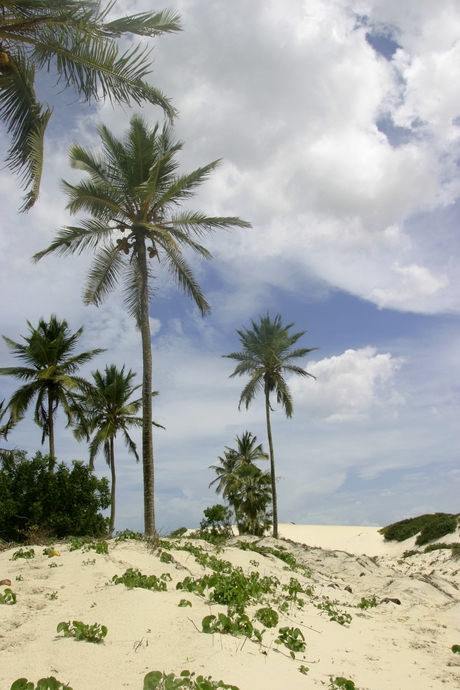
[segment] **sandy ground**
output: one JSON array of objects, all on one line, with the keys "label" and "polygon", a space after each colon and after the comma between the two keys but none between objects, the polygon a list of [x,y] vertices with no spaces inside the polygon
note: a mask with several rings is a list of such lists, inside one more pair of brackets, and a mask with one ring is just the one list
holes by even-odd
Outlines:
[{"label": "sandy ground", "polygon": [[[198,564],[192,554],[172,547],[173,562],[161,562],[161,552],[137,541],[110,542],[108,555],[69,549],[67,544],[55,544],[61,555],[49,558],[40,546],[34,547],[35,558],[10,560],[18,547],[0,551],[0,579],[8,578],[17,597],[17,604],[0,604],[0,690],[9,690],[13,681],[23,676],[33,681],[52,675],[77,690],[142,690],[144,676],[151,670],[179,674],[184,668],[236,686],[241,690],[330,689],[330,678],[343,677],[353,681],[358,690],[422,690],[460,687],[460,656],[450,651],[453,644],[460,644],[460,560],[449,550],[438,550],[402,559],[403,552],[414,547],[415,537],[401,544],[386,543],[376,528],[290,525],[279,526],[283,540],[245,538],[261,547],[278,548],[283,545],[301,567],[292,572],[283,560],[268,552],[262,554],[239,548],[237,539],[220,552],[205,542],[192,541],[217,557],[242,568],[246,576],[255,571],[261,576],[275,576],[280,580],[276,595],[271,595],[272,606],[279,608],[282,598],[274,605],[274,597],[287,596],[282,588],[293,577],[310,593],[300,595],[306,602],[300,609],[291,598],[276,627],[263,632],[262,645],[240,636],[201,633],[203,618],[211,613],[228,612],[225,606],[209,602],[207,596],[177,590],[175,585],[187,576],[198,578],[211,571]],[[169,573],[166,593],[111,584],[113,575],[121,575],[129,568],[136,568],[146,575]],[[76,621],[104,624],[109,632],[101,644],[78,641],[55,632],[59,621]],[[292,660],[286,647],[274,644],[280,626],[299,628],[304,634],[307,649]],[[349,624],[341,625],[316,605],[331,602],[335,612],[352,616]],[[376,608],[357,608],[363,597],[378,601]],[[249,618],[266,602],[247,607]],[[460,541],[459,533],[441,539],[445,542]],[[192,606],[178,607],[184,597]],[[175,547],[188,540],[174,541]],[[0,586],[3,595],[7,586]]]}]

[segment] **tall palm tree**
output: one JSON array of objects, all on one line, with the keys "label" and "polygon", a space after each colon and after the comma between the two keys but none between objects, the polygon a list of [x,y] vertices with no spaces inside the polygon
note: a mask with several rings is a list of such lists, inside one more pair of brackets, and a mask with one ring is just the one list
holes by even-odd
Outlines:
[{"label": "tall palm tree", "polygon": [[305,377],[315,377],[291,362],[318,348],[305,348],[291,349],[306,331],[302,331],[291,335],[288,331],[294,326],[294,322],[283,327],[281,315],[277,314],[272,322],[268,312],[263,318],[259,316],[260,324],[251,319],[252,328],[237,330],[243,349],[225,356],[239,362],[230,377],[249,375],[250,379],[240,395],[239,410],[244,402],[247,409],[260,390],[264,392],[267,431],[269,447],[273,510],[273,536],[278,539],[278,518],[275,465],[270,414],[271,410],[270,395],[276,392],[276,402],[282,406],[288,418],[292,417],[293,407],[291,394],[284,378],[285,374],[295,374]]},{"label": "tall palm tree", "polygon": [[123,277],[125,304],[141,332],[143,365],[142,401],[143,405],[142,449],[144,492],[144,521],[146,534],[155,534],[154,499],[154,478],[151,394],[152,388],[152,358],[148,302],[152,296],[153,260],[158,269],[166,269],[178,287],[192,298],[203,316],[211,310],[182,251],[187,248],[207,259],[211,258],[209,251],[196,240],[218,228],[251,226],[237,217],[209,217],[200,212],[178,210],[178,206],[192,197],[195,190],[217,166],[218,160],[185,175],[178,175],[176,155],[184,144],[174,139],[170,125],[149,127],[139,115],[134,115],[124,139],[119,141],[103,124],[98,129],[103,148],[101,155],[75,145],[70,150],[71,166],[85,172],[88,178],[75,185],[64,182],[63,187],[69,199],[68,207],[72,213],[87,211],[91,217],[78,225],[62,228],[49,247],[34,256],[35,261],[48,254],[67,256],[87,250],[95,250],[95,258],[89,272],[84,295],[85,304],[100,305]]},{"label": "tall palm tree", "polygon": [[[120,370],[114,365],[106,366],[103,374],[98,370],[91,372],[95,383],[88,394],[80,399],[84,414],[74,428],[74,434],[77,440],[89,440],[92,434],[92,439],[89,446],[89,467],[94,470],[94,461],[101,448],[111,472],[111,500],[110,533],[114,531],[116,507],[116,480],[114,442],[118,432],[120,432],[129,452],[139,461],[136,445],[128,433],[129,427],[142,427],[142,418],[137,415],[142,406],[142,399],[129,400],[135,391],[141,387],[132,385],[136,374],[130,370],[125,374],[124,365]],[[153,426],[164,428],[163,426],[152,421]],[[154,390],[152,397],[159,394]]]},{"label": "tall palm tree", "polygon": [[52,314],[49,323],[41,318],[36,329],[27,321],[30,333],[28,337],[23,337],[25,344],[17,343],[4,336],[4,340],[14,356],[23,361],[27,366],[0,368],[0,375],[11,376],[25,383],[12,396],[6,407],[2,411],[2,416],[9,412],[11,425],[22,420],[31,402],[35,399],[34,421],[42,428],[42,443],[49,437],[49,453],[51,460],[50,468],[53,472],[55,461],[55,419],[58,408],[61,404],[70,425],[80,408],[78,395],[89,390],[90,384],[84,379],[75,375],[79,368],[104,350],[96,349],[78,354],[74,354],[77,343],[83,332],[83,326],[73,335],[65,320],[60,321]]},{"label": "tall palm tree", "polygon": [[217,483],[216,492],[223,495],[235,512],[235,516],[240,533],[246,533],[262,535],[266,527],[267,513],[268,508],[271,503],[271,482],[269,474],[260,470],[254,463],[259,460],[267,460],[269,456],[264,452],[261,444],[256,445],[257,439],[251,432],[245,431],[241,437],[236,436],[237,446],[236,450],[227,446],[223,457],[219,457],[220,465],[209,466],[216,471],[217,477],[211,482],[209,486]]},{"label": "tall palm tree", "polygon": [[42,172],[44,133],[53,108],[43,107],[36,97],[34,83],[36,69],[55,72],[57,85],[72,88],[83,101],[99,100],[107,98],[116,103],[129,104],[132,98],[138,105],[144,100],[161,106],[170,119],[175,111],[162,93],[144,81],[150,70],[149,49],[136,45],[119,55],[116,40],[126,34],[149,37],[180,30],[179,16],[172,11],[148,12],[107,21],[116,0],[110,0],[102,10],[100,0],[4,0],[0,5],[0,119],[6,126],[13,140],[7,156],[8,166],[22,177],[22,185],[27,191],[22,210],[29,210],[37,200]]}]

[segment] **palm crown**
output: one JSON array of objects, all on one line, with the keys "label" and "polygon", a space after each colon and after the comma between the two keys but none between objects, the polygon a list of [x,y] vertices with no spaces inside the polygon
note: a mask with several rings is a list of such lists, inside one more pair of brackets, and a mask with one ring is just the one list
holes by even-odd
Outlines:
[{"label": "palm crown", "polygon": [[96,349],[77,354],[73,354],[84,327],[72,334],[65,320],[60,321],[53,314],[48,322],[41,318],[36,329],[28,322],[30,335],[24,338],[25,344],[17,343],[3,335],[4,340],[14,356],[23,361],[26,366],[0,368],[0,375],[11,376],[25,383],[12,396],[3,413],[9,412],[13,423],[21,420],[33,399],[36,399],[34,420],[42,429],[42,442],[49,436],[51,458],[55,458],[54,441],[54,420],[58,407],[61,405],[70,423],[81,408],[79,404],[79,393],[88,391],[91,385],[83,378],[76,375],[78,369],[104,350]]},{"label": "palm crown", "polygon": [[[112,532],[115,524],[116,500],[116,479],[114,441],[119,431],[129,452],[133,454],[138,462],[139,458],[136,445],[129,433],[129,427],[142,428],[143,420],[138,414],[142,406],[141,398],[130,400],[131,396],[142,386],[132,383],[136,375],[131,369],[126,374],[124,365],[120,370],[113,364],[106,367],[102,373],[98,370],[92,372],[94,382],[87,394],[78,400],[85,414],[79,416],[79,423],[75,425],[74,434],[77,440],[90,440],[89,451],[89,467],[94,470],[94,460],[102,448],[107,463],[111,471],[111,505],[110,528]],[[158,423],[151,421],[154,426],[164,428]],[[154,391],[151,396],[155,396],[159,393]]]},{"label": "palm crown", "polygon": [[145,80],[150,71],[149,50],[136,45],[122,54],[118,53],[116,39],[127,33],[145,37],[180,30],[179,16],[171,11],[138,14],[108,21],[107,16],[115,4],[113,0],[103,10],[97,0],[4,0],[0,5],[0,118],[5,124],[13,140],[6,159],[10,167],[21,174],[24,187],[29,190],[24,199],[23,210],[28,210],[35,202],[39,190],[43,160],[43,142],[45,129],[52,112],[50,107],[43,107],[36,97],[34,85],[35,69],[55,70],[58,83],[71,87],[86,101],[108,98],[115,102],[128,104],[132,98],[138,104],[145,100],[161,106],[169,117],[174,117],[174,109],[162,93],[148,84]]}]

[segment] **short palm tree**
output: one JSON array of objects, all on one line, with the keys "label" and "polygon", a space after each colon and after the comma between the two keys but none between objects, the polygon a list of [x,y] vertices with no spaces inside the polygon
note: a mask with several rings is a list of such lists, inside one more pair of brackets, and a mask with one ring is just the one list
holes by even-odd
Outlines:
[{"label": "short palm tree", "polygon": [[290,335],[289,330],[294,326],[293,322],[285,327],[279,314],[272,320],[268,312],[264,317],[259,317],[260,323],[251,320],[252,328],[237,330],[243,350],[222,356],[239,361],[231,377],[248,375],[249,379],[240,396],[239,409],[244,402],[247,409],[259,391],[264,392],[267,431],[269,447],[272,491],[273,515],[273,536],[278,539],[278,519],[275,465],[270,414],[271,410],[270,395],[275,392],[277,403],[281,404],[288,418],[292,417],[293,411],[292,398],[284,377],[287,374],[295,374],[305,377],[315,377],[291,362],[318,348],[292,348],[306,331]]},{"label": "short palm tree", "polygon": [[254,463],[259,460],[267,460],[269,456],[264,452],[261,444],[256,445],[257,437],[247,430],[241,437],[236,436],[237,446],[236,450],[227,446],[223,457],[219,457],[220,465],[209,466],[216,471],[217,477],[208,486],[218,483],[215,491],[222,495],[234,510],[237,523],[240,533],[246,533],[262,535],[266,527],[267,514],[268,508],[271,503],[271,486],[269,474],[260,470]]},{"label": "short palm tree", "polygon": [[48,322],[41,318],[36,329],[28,322],[30,333],[28,337],[23,337],[25,344],[17,343],[4,336],[4,340],[14,356],[23,361],[27,365],[22,367],[8,367],[0,368],[0,375],[11,376],[25,383],[15,392],[2,412],[2,416],[9,412],[11,425],[22,420],[31,402],[35,399],[34,421],[42,428],[42,443],[49,437],[49,453],[51,460],[50,470],[53,471],[55,460],[55,419],[58,407],[62,406],[70,425],[80,409],[79,394],[88,392],[90,384],[84,379],[75,375],[79,368],[104,350],[96,349],[78,354],[73,354],[83,331],[83,326],[72,335],[65,319],[61,321],[53,314]]},{"label": "short palm tree", "polygon": [[145,100],[161,106],[169,117],[174,116],[174,110],[162,93],[144,81],[150,71],[149,50],[136,45],[122,54],[118,53],[116,40],[127,33],[147,37],[180,30],[179,15],[170,11],[152,13],[148,12],[107,21],[108,15],[116,1],[110,0],[103,10],[98,0],[4,0],[0,5],[0,119],[6,126],[12,141],[7,157],[9,167],[21,175],[24,188],[28,190],[22,210],[29,210],[38,197],[43,161],[43,146],[45,129],[52,112],[50,107],[44,108],[36,98],[34,83],[36,69],[56,72],[58,86],[70,87],[85,101],[108,98],[115,103],[129,104],[132,99],[138,104]]},{"label": "short palm tree", "polygon": [[269,509],[272,503],[271,486],[271,478],[269,472],[264,472],[258,467],[251,463],[242,463],[238,470],[231,488],[232,502],[238,528],[240,534],[251,534],[263,537],[266,529],[270,526],[270,516]]},{"label": "short palm tree", "polygon": [[[128,433],[129,427],[142,427],[142,417],[137,416],[142,406],[142,399],[130,400],[134,392],[142,386],[132,384],[136,374],[130,370],[125,374],[124,365],[120,370],[114,365],[108,365],[103,373],[98,370],[92,372],[94,384],[91,390],[78,401],[84,412],[83,416],[79,415],[79,420],[74,429],[74,434],[77,440],[89,440],[92,435],[89,447],[89,467],[94,470],[94,461],[101,448],[111,472],[111,500],[110,533],[114,531],[116,507],[116,479],[114,442],[118,432],[120,432],[128,450],[139,461],[136,445]],[[153,426],[164,428],[163,426],[152,421]],[[152,396],[156,396],[158,392],[152,392]]]},{"label": "short palm tree", "polygon": [[86,173],[87,178],[75,186],[64,182],[63,187],[69,199],[68,207],[72,213],[87,211],[91,217],[78,225],[63,228],[48,248],[34,256],[36,261],[48,254],[67,256],[87,250],[95,251],[95,258],[89,272],[84,295],[85,304],[100,305],[114,288],[121,277],[124,282],[125,304],[141,332],[143,365],[142,399],[143,403],[142,449],[144,493],[144,521],[146,534],[155,534],[154,499],[154,478],[151,394],[152,388],[152,359],[149,314],[149,301],[152,294],[152,279],[157,269],[166,269],[178,287],[192,298],[204,317],[210,310],[183,252],[188,249],[209,260],[211,253],[196,240],[217,229],[233,227],[251,227],[248,223],[236,217],[209,217],[200,212],[181,211],[177,208],[194,195],[194,191],[216,167],[218,160],[185,175],[179,175],[176,157],[183,144],[173,138],[172,128],[168,125],[150,127],[139,115],[134,115],[124,139],[119,141],[103,124],[98,129],[103,148],[101,155],[75,145],[70,150],[71,166]]}]

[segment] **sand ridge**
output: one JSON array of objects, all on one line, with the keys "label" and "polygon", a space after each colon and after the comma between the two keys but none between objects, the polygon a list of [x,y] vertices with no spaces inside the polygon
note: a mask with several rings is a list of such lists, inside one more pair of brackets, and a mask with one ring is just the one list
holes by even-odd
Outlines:
[{"label": "sand ridge", "polygon": [[[0,689],[9,690],[13,681],[22,676],[34,681],[52,675],[76,689],[142,690],[144,674],[154,670],[179,673],[185,669],[236,685],[240,690],[329,688],[329,678],[341,676],[353,680],[358,690],[422,690],[460,687],[460,656],[451,652],[452,645],[460,643],[460,561],[445,549],[401,559],[403,550],[411,548],[415,538],[399,546],[397,555],[386,554],[387,545],[375,528],[349,528],[347,539],[342,531],[343,546],[353,546],[355,552],[317,547],[321,537],[326,544],[340,537],[340,528],[319,529],[313,540],[311,526],[306,526],[302,536],[301,529],[295,530],[303,542],[314,541],[315,545],[287,540],[243,538],[262,547],[287,549],[303,567],[294,572],[274,554],[240,549],[236,537],[221,551],[204,542],[192,541],[220,559],[228,560],[247,574],[256,571],[261,576],[277,576],[280,593],[294,576],[304,589],[311,588],[315,596],[302,595],[306,603],[301,610],[291,602],[276,627],[265,631],[262,646],[243,637],[200,633],[202,619],[211,613],[227,612],[226,607],[175,587],[188,575],[196,579],[211,571],[198,564],[191,553],[171,548],[172,563],[160,562],[161,550],[153,551],[145,541],[110,542],[108,555],[72,550],[65,544],[56,545],[61,556],[48,559],[41,546],[34,547],[35,559],[10,560],[17,547],[0,552],[0,577],[10,579],[18,602],[14,605],[0,605]],[[109,633],[102,644],[80,643],[55,632],[58,622],[75,620],[106,625]],[[111,584],[114,575],[122,575],[129,568],[136,568],[146,575],[170,574],[166,593]],[[292,660],[285,646],[273,644],[281,626],[298,627],[305,635],[306,649]],[[327,611],[316,608],[315,603],[334,600],[334,609],[352,617],[348,626],[330,620]],[[368,555],[362,554],[358,539],[349,530],[361,533],[364,542],[374,539],[374,550]],[[356,608],[363,598],[389,601],[364,610]],[[250,619],[262,604],[247,606]],[[181,598],[191,600],[192,607],[178,607]],[[290,526],[282,525],[279,532],[287,538]],[[457,533],[440,541],[459,541]],[[302,665],[309,668],[307,675],[298,672]]]}]

